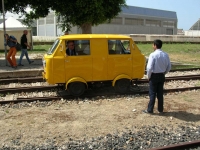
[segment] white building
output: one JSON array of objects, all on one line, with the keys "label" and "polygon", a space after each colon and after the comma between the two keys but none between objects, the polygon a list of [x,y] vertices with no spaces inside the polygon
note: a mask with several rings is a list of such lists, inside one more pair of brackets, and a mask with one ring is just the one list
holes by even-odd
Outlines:
[{"label": "white building", "polygon": [[196,21],[189,30],[185,31],[184,32],[186,36],[200,36],[200,19]]},{"label": "white building", "polygon": [[[161,10],[146,8],[131,6],[127,6],[129,7],[123,7],[121,12],[118,16],[111,20],[111,23],[106,23],[95,26],[92,27],[92,33],[104,33],[125,34],[157,34],[172,35],[176,35],[177,33],[177,24],[178,20],[177,17],[176,12],[171,11]],[[37,20],[37,36],[58,36],[63,35],[63,33],[56,22],[56,17],[53,11],[45,18],[41,18]],[[75,26],[74,28],[73,26],[70,33],[76,34],[77,33],[81,33],[81,29]]]}]

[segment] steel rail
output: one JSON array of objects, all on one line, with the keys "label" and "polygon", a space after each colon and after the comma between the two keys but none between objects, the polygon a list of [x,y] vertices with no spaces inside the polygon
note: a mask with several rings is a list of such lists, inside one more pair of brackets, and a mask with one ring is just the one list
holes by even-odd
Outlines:
[{"label": "steel rail", "polygon": [[[27,78],[16,78],[4,79],[0,79],[0,83],[29,83],[38,82],[42,82],[45,80],[41,77],[31,77]],[[200,74],[198,75],[192,75],[176,76],[166,77],[166,81],[173,80],[187,80],[187,78],[191,80],[192,79],[200,79]],[[141,83],[145,82],[143,83],[147,82],[147,79],[141,79],[137,81]]]},{"label": "steel rail", "polygon": [[183,71],[187,71],[200,70],[200,68],[186,68],[182,69],[176,69],[170,70],[170,72]]},{"label": "steel rail", "polygon": [[196,141],[187,142],[176,144],[171,145],[167,146],[161,147],[150,149],[148,150],[179,150],[185,148],[190,148],[196,146],[200,146],[200,140],[196,140]]},{"label": "steel rail", "polygon": [[55,85],[51,85],[53,86],[38,86],[24,87],[9,88],[0,88],[0,93],[3,94],[11,93],[26,92],[34,92],[40,90],[40,91],[51,90],[55,88],[59,88],[59,86]]},{"label": "steel rail", "polygon": [[29,83],[38,82],[42,82],[45,80],[41,77],[31,77],[27,78],[12,78],[4,79],[0,79],[0,83]]},{"label": "steel rail", "polygon": [[[175,80],[173,81],[180,80],[186,80],[184,81],[188,80],[186,81],[192,80],[196,80],[200,79],[200,74],[198,75],[191,75],[177,76],[165,77],[165,81],[171,81]],[[146,79],[141,79],[134,82],[138,83],[148,83],[148,80]]]}]

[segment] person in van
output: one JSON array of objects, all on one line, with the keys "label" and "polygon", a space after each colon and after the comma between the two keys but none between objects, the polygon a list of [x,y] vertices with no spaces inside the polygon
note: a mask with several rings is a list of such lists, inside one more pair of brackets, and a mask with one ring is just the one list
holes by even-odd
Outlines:
[{"label": "person in van", "polygon": [[[16,69],[17,67],[16,59],[15,56],[17,52],[16,47],[15,48],[17,40],[16,39],[14,36],[10,36],[7,34],[4,35],[5,40],[5,44],[3,45],[7,46],[7,44],[10,48],[9,52],[8,53],[7,57],[6,57],[11,67]],[[12,59],[10,58],[12,55]]]},{"label": "person in van", "polygon": [[74,41],[67,41],[67,45],[66,54],[69,56],[77,55],[75,50],[75,46]]},{"label": "person in van", "polygon": [[109,40],[108,42],[108,46],[109,54],[116,54],[115,50],[113,50],[114,43],[112,42],[114,41]]}]

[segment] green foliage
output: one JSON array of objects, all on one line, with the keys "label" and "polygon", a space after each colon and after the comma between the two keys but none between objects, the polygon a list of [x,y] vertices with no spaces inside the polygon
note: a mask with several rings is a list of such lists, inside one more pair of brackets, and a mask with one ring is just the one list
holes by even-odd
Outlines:
[{"label": "green foliage", "polygon": [[[21,13],[25,15],[24,23],[30,26],[33,20],[33,19],[37,19],[41,17],[46,17],[50,11],[51,10],[55,11],[56,15],[58,16],[58,20],[56,21],[60,22],[60,26],[64,32],[64,30],[65,30],[69,31],[72,26],[78,26],[82,27],[84,25],[97,25],[102,23],[113,18],[118,15],[119,12],[121,12],[121,8],[122,6],[126,6],[126,0],[41,0],[27,0],[29,1],[21,0],[5,0],[4,2],[5,10],[17,13],[21,12]],[[32,11],[28,13],[25,10],[28,5],[32,10]],[[2,12],[2,6],[0,9],[1,9]]]}]

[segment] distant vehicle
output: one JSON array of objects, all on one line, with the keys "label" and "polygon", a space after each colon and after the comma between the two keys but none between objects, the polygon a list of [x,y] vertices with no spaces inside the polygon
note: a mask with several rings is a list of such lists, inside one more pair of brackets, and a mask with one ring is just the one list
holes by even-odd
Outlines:
[{"label": "distant vehicle", "polygon": [[[78,96],[82,95],[86,89],[90,86],[95,86],[100,87],[104,84],[109,84],[115,87],[116,91],[121,93],[125,93],[130,86],[131,82],[135,80],[143,78],[145,70],[146,60],[144,55],[140,51],[136,45],[131,37],[126,36],[122,35],[106,34],[76,34],[70,35],[62,36],[56,39],[54,43],[47,53],[43,58],[43,64],[44,68],[43,77],[49,84],[63,84],[66,90],[68,90],[71,95]],[[75,46],[76,56],[69,56],[66,54],[67,44],[66,46],[67,41],[73,41]]]}]

